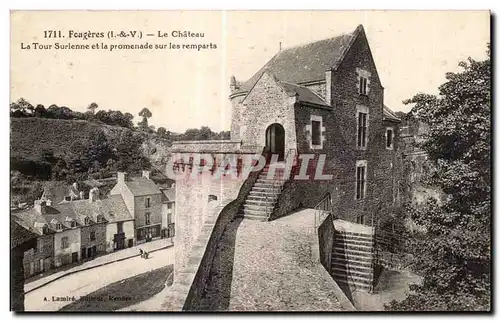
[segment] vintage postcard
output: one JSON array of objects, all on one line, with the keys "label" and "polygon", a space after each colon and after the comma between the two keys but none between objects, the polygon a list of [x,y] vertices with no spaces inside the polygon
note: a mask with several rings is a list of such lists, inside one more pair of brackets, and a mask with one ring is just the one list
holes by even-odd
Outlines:
[{"label": "vintage postcard", "polygon": [[10,161],[11,311],[233,311],[328,311],[332,312],[395,311],[491,311],[491,49],[489,11],[10,11]]}]

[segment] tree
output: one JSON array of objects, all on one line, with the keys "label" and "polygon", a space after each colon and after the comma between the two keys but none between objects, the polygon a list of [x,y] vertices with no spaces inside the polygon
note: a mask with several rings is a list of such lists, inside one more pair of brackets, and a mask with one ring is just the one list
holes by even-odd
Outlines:
[{"label": "tree", "polygon": [[148,130],[147,129],[149,128],[148,123],[148,118],[152,117],[152,113],[147,108],[143,108],[139,113],[139,116],[143,117],[142,123],[141,121],[139,124],[140,128]]},{"label": "tree", "polygon": [[157,130],[158,135],[161,137],[167,136],[166,135],[166,129],[163,127],[159,127]]},{"label": "tree", "polygon": [[435,169],[429,178],[430,182],[441,189],[446,196],[442,202],[438,203],[434,200],[430,200],[422,207],[409,207],[410,215],[415,222],[424,228],[424,232],[418,232],[410,240],[410,249],[416,258],[415,269],[423,278],[423,284],[412,287],[412,293],[403,301],[390,303],[389,310],[490,310],[490,303],[491,195],[490,151],[491,137],[491,74],[490,51],[488,46],[488,58],[483,61],[469,60],[458,65],[464,68],[462,72],[445,74],[447,81],[439,87],[439,95],[418,94],[403,103],[408,104],[415,104],[411,112],[413,117],[429,125],[429,132],[419,145],[427,154]]},{"label": "tree", "polygon": [[88,106],[88,108],[87,109],[93,113],[91,114],[95,114],[95,110],[99,108],[98,107],[97,103],[93,102]]},{"label": "tree", "polygon": [[44,105],[38,104],[35,109],[34,111],[35,117],[45,117],[46,111],[45,107],[43,106]]}]

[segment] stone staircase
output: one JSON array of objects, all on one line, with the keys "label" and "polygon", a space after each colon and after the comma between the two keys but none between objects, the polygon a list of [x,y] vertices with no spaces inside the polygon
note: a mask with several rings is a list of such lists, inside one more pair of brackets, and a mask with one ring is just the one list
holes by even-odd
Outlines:
[{"label": "stone staircase", "polygon": [[269,164],[266,164],[252,188],[248,196],[238,214],[237,216],[255,220],[267,221],[272,212],[286,180],[284,176],[284,168],[276,168],[273,176],[269,178]]},{"label": "stone staircase", "polygon": [[369,234],[341,231],[335,231],[335,236],[332,250],[331,273],[335,281],[341,286],[343,285],[353,289],[365,291],[372,291],[374,280],[373,276],[374,272],[373,264],[373,236]]}]

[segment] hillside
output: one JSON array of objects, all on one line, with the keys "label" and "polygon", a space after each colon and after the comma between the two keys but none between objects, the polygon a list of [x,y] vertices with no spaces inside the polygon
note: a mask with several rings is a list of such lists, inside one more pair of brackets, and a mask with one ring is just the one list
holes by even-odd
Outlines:
[{"label": "hillside", "polygon": [[[130,129],[85,121],[86,120],[70,120],[39,118],[11,118],[10,137],[10,153],[11,159],[31,161],[37,161],[41,159],[44,150],[52,150],[55,156],[60,156],[70,149],[71,145],[76,141],[82,139],[88,139],[95,131],[100,129],[110,138],[114,138],[124,131],[130,131]],[[143,145],[144,149],[144,153],[155,167],[159,167],[168,159],[170,142],[161,139],[149,134]]]}]

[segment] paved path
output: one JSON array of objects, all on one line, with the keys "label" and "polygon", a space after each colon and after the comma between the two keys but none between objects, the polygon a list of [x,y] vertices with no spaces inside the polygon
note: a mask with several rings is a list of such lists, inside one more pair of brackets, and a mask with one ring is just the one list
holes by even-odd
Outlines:
[{"label": "paved path", "polygon": [[100,256],[94,259],[68,269],[57,272],[31,282],[25,284],[24,288],[26,293],[27,292],[44,285],[67,274],[87,269],[104,264],[108,262],[129,258],[139,254],[139,247],[146,251],[157,250],[172,245],[172,241],[169,239],[161,239],[150,242],[144,243],[134,247],[125,249],[115,252]]},{"label": "paved path", "polygon": [[339,311],[343,310],[335,295],[336,288],[322,277],[318,263],[313,259],[311,247],[312,242],[317,240],[317,236],[310,232],[314,221],[314,211],[305,210],[271,222],[263,222],[245,219],[237,219],[229,225],[219,244],[212,269],[207,293],[198,310],[275,311]]},{"label": "paved path", "polygon": [[130,258],[125,260],[105,265],[88,270],[75,273],[57,280],[42,287],[26,294],[25,299],[25,307],[26,311],[56,311],[71,302],[52,301],[52,296],[73,296],[78,297],[86,295],[114,282],[115,282],[174,263],[174,246],[151,253],[148,260],[137,257]]}]

